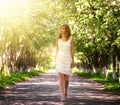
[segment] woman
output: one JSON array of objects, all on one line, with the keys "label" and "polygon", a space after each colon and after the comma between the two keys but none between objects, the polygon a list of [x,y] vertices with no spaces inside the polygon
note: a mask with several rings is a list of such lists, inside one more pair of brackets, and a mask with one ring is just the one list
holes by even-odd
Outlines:
[{"label": "woman", "polygon": [[60,86],[62,94],[61,101],[65,101],[65,99],[67,96],[67,91],[69,83],[69,75],[73,74],[72,73],[72,72],[71,68],[74,66],[74,51],[73,38],[72,38],[70,29],[68,25],[62,25],[60,29],[60,32],[58,38],[56,42],[56,69],[58,73],[59,76]]}]

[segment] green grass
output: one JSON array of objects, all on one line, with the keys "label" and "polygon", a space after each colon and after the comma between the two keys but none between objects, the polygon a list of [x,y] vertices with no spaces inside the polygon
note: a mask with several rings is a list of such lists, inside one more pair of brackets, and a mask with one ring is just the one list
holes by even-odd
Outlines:
[{"label": "green grass", "polygon": [[115,80],[112,79],[112,74],[110,73],[108,78],[106,80],[105,77],[101,74],[95,74],[87,73],[76,71],[73,73],[81,77],[83,77],[88,79],[92,79],[93,80],[101,83],[105,89],[111,90],[112,91],[118,94],[120,94],[120,84],[118,80],[118,78]]},{"label": "green grass", "polygon": [[25,80],[34,76],[40,75],[41,74],[45,72],[47,70],[34,70],[30,72],[18,73],[18,72],[10,74],[11,75],[6,76],[0,75],[0,89],[6,88],[7,87],[11,85],[13,85],[17,83]]}]

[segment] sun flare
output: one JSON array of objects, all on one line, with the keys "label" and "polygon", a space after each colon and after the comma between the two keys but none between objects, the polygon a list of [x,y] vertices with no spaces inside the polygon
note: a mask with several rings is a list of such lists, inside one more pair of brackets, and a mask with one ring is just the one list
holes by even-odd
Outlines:
[{"label": "sun flare", "polygon": [[0,13],[1,17],[5,18],[9,18],[13,16],[20,15],[22,14],[20,13],[24,13],[28,8],[28,0],[0,0]]}]

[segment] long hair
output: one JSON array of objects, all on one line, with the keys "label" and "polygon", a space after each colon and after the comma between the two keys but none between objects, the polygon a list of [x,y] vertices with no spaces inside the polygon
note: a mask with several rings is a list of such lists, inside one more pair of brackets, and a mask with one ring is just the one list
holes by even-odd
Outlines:
[{"label": "long hair", "polygon": [[[66,32],[65,36],[67,41],[71,35],[71,31],[69,26],[65,24],[61,26],[60,29],[63,27],[65,27],[65,34]],[[62,35],[59,31],[58,39],[62,38]]]}]

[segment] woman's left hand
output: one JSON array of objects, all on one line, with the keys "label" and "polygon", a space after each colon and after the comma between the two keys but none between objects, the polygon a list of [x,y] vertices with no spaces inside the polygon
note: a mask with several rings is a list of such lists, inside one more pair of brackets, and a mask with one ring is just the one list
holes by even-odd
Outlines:
[{"label": "woman's left hand", "polygon": [[74,66],[74,61],[72,61],[71,66],[72,69]]}]

